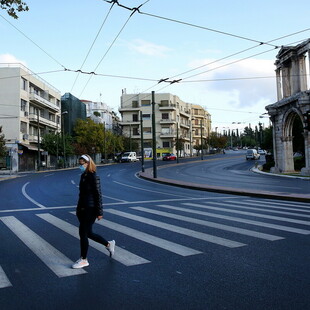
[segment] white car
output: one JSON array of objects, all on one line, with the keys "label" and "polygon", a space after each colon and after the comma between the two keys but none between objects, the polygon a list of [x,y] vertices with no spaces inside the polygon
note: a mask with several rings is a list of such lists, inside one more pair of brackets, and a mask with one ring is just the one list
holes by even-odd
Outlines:
[{"label": "white car", "polygon": [[267,152],[265,151],[267,150],[259,149],[258,152],[259,155],[266,155]]},{"label": "white car", "polygon": [[255,160],[260,158],[260,154],[258,153],[256,149],[248,149],[246,153],[246,160],[251,159]]}]

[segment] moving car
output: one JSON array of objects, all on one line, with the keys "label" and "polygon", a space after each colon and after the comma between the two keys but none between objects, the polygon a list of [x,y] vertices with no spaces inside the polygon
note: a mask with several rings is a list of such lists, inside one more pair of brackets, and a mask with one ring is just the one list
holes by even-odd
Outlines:
[{"label": "moving car", "polygon": [[259,149],[258,152],[259,155],[266,155],[267,152],[265,151],[267,150]]},{"label": "moving car", "polygon": [[174,154],[170,153],[164,153],[162,157],[162,160],[165,161],[172,160],[176,160],[176,156]]},{"label": "moving car", "polygon": [[121,158],[121,162],[134,162],[132,161],[136,162],[137,161],[137,157],[136,152],[127,152],[123,153],[123,154]]},{"label": "moving car", "polygon": [[248,149],[246,153],[246,160],[250,159],[255,160],[260,158],[260,154],[258,153],[256,149]]}]

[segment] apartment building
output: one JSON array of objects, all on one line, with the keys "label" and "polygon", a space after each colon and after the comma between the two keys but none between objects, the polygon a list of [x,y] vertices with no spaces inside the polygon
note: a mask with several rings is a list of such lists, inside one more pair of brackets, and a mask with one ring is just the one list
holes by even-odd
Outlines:
[{"label": "apartment building", "polygon": [[92,119],[93,120],[97,123],[104,123],[107,130],[112,130],[113,126],[113,112],[112,110],[106,103],[102,102],[95,102],[87,100],[80,100],[86,105],[86,109],[87,117]]},{"label": "apartment building", "polygon": [[[201,144],[201,140],[195,139],[196,135],[200,134],[201,126],[204,134],[202,138],[206,139],[210,133],[211,121],[210,114],[205,111],[202,107],[184,102],[178,96],[168,93],[156,93],[155,98],[156,142],[157,156],[160,157],[162,153],[170,152],[176,154],[177,150],[177,142],[179,140],[180,156],[189,156],[195,153],[194,146]],[[152,148],[152,104],[151,93],[147,94],[126,94],[124,91],[121,97],[121,107],[118,109],[122,116],[122,120],[120,123],[123,129],[123,134],[140,142],[140,136],[141,129],[140,120],[142,115],[143,125],[144,149],[148,149]],[[198,131],[193,132],[196,121],[200,122]],[[196,115],[192,114],[193,110]],[[192,108],[194,105],[194,111]]]},{"label": "apartment building", "polygon": [[[59,91],[21,64],[3,64],[0,68],[0,125],[2,126],[6,141],[6,145],[9,150],[11,170],[15,172],[31,170],[37,169],[38,162],[44,163],[47,159],[47,155],[39,145],[42,140],[42,134],[60,131],[60,101],[61,95]],[[38,149],[40,149],[40,159],[38,155]]]}]

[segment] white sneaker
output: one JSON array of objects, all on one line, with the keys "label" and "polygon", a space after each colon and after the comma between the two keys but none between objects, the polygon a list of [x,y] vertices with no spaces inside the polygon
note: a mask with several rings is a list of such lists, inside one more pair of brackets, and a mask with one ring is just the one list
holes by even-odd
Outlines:
[{"label": "white sneaker", "polygon": [[80,258],[80,259],[75,262],[72,266],[73,269],[77,269],[82,268],[89,266],[89,264],[87,258],[85,259]]},{"label": "white sneaker", "polygon": [[110,253],[110,257],[112,257],[113,254],[114,256],[115,248],[115,240],[111,240],[113,241],[109,241],[109,246],[106,247],[107,249]]}]

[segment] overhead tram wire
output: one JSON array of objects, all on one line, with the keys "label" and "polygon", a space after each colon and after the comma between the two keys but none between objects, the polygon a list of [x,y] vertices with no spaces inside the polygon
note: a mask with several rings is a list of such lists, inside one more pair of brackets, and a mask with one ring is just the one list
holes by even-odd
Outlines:
[{"label": "overhead tram wire", "polygon": [[[110,14],[115,3],[113,2],[101,25],[90,47],[79,70],[83,70],[82,69],[96,41],[97,40],[100,33],[108,18]],[[71,89],[71,94],[73,90],[79,76],[80,72],[77,73],[79,74],[77,74]]]},{"label": "overhead tram wire", "polygon": [[45,74],[61,72],[69,71],[71,70],[65,69],[57,69],[59,70],[44,71],[46,72],[33,73],[35,72],[20,75],[16,76],[17,75],[13,76],[0,77],[0,80],[5,79],[16,78],[22,76],[20,77],[32,76],[41,75]]},{"label": "overhead tram wire", "polygon": [[[102,62],[114,44],[124,29],[135,12],[139,11],[139,8],[143,6],[145,4],[151,0],[147,0],[137,8],[133,8],[131,13],[126,21],[114,39],[105,53],[93,71],[94,72],[95,72]],[[90,76],[83,89],[79,97],[82,95],[89,83],[93,75],[90,75]],[[117,0],[112,0],[110,1],[104,1],[106,2],[119,4]]]},{"label": "overhead tram wire", "polygon": [[19,29],[13,24],[4,17],[1,14],[0,17],[6,21],[9,24],[16,30],[31,42],[37,47],[50,58],[54,61],[64,69],[66,69],[66,67],[62,64],[55,58],[41,47],[34,41],[29,37],[22,31]]}]

